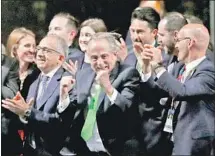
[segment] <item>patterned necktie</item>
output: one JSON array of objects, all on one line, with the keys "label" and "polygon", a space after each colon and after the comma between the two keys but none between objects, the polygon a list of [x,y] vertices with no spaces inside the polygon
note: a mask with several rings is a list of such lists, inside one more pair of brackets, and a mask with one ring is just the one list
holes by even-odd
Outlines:
[{"label": "patterned necktie", "polygon": [[186,66],[184,65],[179,72],[179,74],[177,78],[180,82],[183,82],[184,81],[184,77],[183,74],[186,70]]},{"label": "patterned necktie", "polygon": [[95,96],[92,96],[90,102],[88,109],[87,115],[85,121],[84,125],[81,132],[81,136],[85,141],[89,140],[92,136],[93,134],[93,130],[95,125],[96,119],[96,114],[98,107],[97,109],[99,95],[101,90],[101,89],[100,85],[97,89],[96,87]]},{"label": "patterned necktie", "polygon": [[44,94],[47,87],[47,83],[49,79],[49,77],[47,76],[42,76],[41,79],[41,87],[40,94],[38,96],[36,102],[38,107],[39,102],[42,98]]}]

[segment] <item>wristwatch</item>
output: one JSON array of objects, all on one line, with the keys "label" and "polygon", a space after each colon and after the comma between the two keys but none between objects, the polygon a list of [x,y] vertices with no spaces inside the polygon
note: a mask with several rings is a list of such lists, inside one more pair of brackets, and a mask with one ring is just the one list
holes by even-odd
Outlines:
[{"label": "wristwatch", "polygon": [[25,112],[25,113],[23,117],[26,121],[30,116],[31,114],[31,109],[27,109]]}]

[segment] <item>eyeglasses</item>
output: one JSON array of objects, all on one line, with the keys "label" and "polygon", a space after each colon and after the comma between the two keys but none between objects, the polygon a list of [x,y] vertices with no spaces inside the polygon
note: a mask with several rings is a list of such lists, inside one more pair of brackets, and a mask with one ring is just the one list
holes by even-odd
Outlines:
[{"label": "eyeglasses", "polygon": [[43,47],[37,46],[36,49],[36,53],[38,53],[38,51],[42,50],[43,55],[44,54],[51,53],[55,52],[54,53],[60,54],[61,53],[53,49],[47,47]]},{"label": "eyeglasses", "polygon": [[185,37],[183,38],[178,38],[176,39],[176,43],[180,42],[187,39],[191,40],[191,38],[189,37]]}]

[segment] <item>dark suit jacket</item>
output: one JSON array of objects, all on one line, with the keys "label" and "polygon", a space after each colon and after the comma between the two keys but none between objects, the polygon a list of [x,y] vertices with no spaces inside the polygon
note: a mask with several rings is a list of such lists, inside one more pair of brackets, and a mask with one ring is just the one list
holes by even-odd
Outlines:
[{"label": "dark suit jacket", "polygon": [[[2,154],[3,156],[20,154],[22,150],[22,142],[20,138],[18,133],[19,125],[19,120],[15,114],[3,108],[1,108],[1,128],[2,150]],[[18,66],[18,61],[5,55],[2,55],[1,66],[2,64],[2,72],[1,91],[2,99],[9,98],[13,98],[19,89],[18,80],[19,82],[18,72],[19,64]]]},{"label": "dark suit jacket", "polygon": [[84,54],[85,56],[84,52],[83,52],[78,49],[74,48],[70,48],[69,51],[70,51],[68,56],[67,60],[72,60],[72,61],[74,64],[77,60],[78,62],[78,70],[80,70],[81,69],[84,62]]},{"label": "dark suit jacket", "polygon": [[[129,144],[125,145],[129,147],[129,146],[133,146],[132,144],[138,140],[139,144],[139,150],[146,155],[164,155],[169,152],[170,148],[168,143],[166,143],[167,141],[165,134],[163,134],[163,128],[165,121],[165,116],[167,108],[161,105],[160,106],[159,100],[160,102],[160,97],[156,95],[152,89],[143,83],[141,81],[141,85],[139,97],[139,107],[138,111],[139,115],[139,119],[138,117],[135,118],[139,121],[135,121],[133,122],[137,124],[137,130],[139,131],[135,131],[136,135],[136,139],[128,140]],[[134,52],[133,52],[129,54],[123,64],[127,64],[135,68],[136,68],[137,60],[136,56],[135,56]],[[169,56],[163,51],[162,53],[164,60],[164,66],[166,67],[169,65],[173,58]],[[167,150],[162,150],[165,148]]]},{"label": "dark suit jacket", "polygon": [[174,131],[174,145],[173,154],[178,155],[196,155],[194,154],[203,155],[210,155],[210,150],[215,137],[215,77],[215,73],[214,66],[210,60],[205,59],[197,66],[192,75],[187,77],[184,84],[180,83],[176,78],[178,76],[179,72],[183,65],[180,63],[175,66],[173,73],[174,77],[170,75],[166,72],[160,76],[160,78],[156,81],[158,85],[153,85],[154,82],[149,80],[148,83],[153,87],[158,87],[156,93],[154,94],[163,93],[159,95],[167,95],[173,98],[181,103],[177,107],[173,122],[175,130]]},{"label": "dark suit jacket", "polygon": [[[102,91],[99,96],[98,104],[99,106],[97,113],[97,122],[100,135],[104,145],[109,151],[110,153],[118,155],[122,150],[124,142],[128,134],[130,120],[127,115],[128,110],[131,106],[136,104],[135,99],[136,101],[135,94],[138,90],[140,78],[138,73],[136,69],[129,67],[125,65],[121,65],[117,64],[110,76],[110,80],[113,86],[118,92],[118,94],[114,104],[111,105],[110,101],[106,94]],[[87,109],[87,99],[90,95],[90,90],[96,75],[94,71],[90,67],[82,70],[77,74],[76,81],[76,86],[73,90],[70,97],[71,102],[69,107],[77,110],[73,123],[70,130],[69,139],[67,139],[67,144],[78,153],[82,153],[88,151],[85,143],[82,139],[80,135],[84,122],[84,109]]]},{"label": "dark suit jacket", "polygon": [[[46,92],[42,98],[39,104],[34,104],[29,118],[28,119],[28,123],[26,126],[28,133],[25,145],[28,149],[25,154],[28,155],[38,156],[42,155],[46,155],[46,154],[43,153],[50,153],[48,155],[58,155],[60,149],[62,145],[62,138],[64,133],[63,130],[63,125],[61,125],[61,119],[57,112],[57,106],[59,102],[60,81],[62,77],[63,76],[68,74],[64,69],[60,68],[54,75],[48,84]],[[30,87],[29,92],[27,97],[27,101],[31,98],[37,99],[36,98],[39,85],[40,75],[32,84]],[[31,141],[35,141],[35,145],[31,143],[33,142]]]}]

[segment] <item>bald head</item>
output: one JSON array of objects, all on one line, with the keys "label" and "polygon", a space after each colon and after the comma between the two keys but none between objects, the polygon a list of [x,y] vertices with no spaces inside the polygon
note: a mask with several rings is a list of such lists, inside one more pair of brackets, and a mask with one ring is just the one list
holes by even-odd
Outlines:
[{"label": "bald head", "polygon": [[181,34],[182,32],[185,36],[189,37],[194,40],[196,44],[195,45],[196,48],[201,51],[206,51],[208,47],[210,39],[210,36],[208,30],[204,25],[200,24],[188,24],[183,27],[182,28],[180,31]]}]

